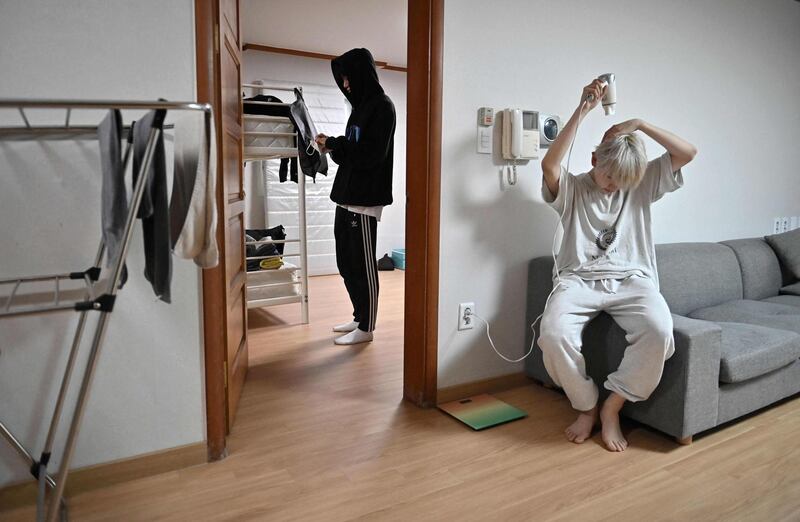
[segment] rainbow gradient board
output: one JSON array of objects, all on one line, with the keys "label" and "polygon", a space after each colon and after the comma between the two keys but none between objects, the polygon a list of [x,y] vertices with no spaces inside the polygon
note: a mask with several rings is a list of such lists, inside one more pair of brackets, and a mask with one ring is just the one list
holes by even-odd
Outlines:
[{"label": "rainbow gradient board", "polygon": [[527,413],[487,394],[475,396],[439,405],[439,409],[454,417],[477,431],[526,417]]}]

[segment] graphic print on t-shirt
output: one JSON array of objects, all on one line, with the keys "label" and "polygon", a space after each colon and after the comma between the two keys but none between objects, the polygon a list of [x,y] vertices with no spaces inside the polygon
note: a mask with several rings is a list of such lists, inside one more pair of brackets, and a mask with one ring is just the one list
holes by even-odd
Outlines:
[{"label": "graphic print on t-shirt", "polygon": [[607,228],[603,228],[598,234],[595,241],[596,245],[602,250],[606,251],[614,242],[617,236],[616,227],[612,226]]}]

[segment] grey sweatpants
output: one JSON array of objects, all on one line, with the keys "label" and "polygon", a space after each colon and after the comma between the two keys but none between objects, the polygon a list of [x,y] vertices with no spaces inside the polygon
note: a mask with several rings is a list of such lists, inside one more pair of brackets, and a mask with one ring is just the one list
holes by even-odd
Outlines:
[{"label": "grey sweatpants", "polygon": [[607,377],[604,387],[630,401],[646,400],[661,380],[664,363],[674,352],[673,326],[669,308],[651,278],[633,276],[625,279],[585,280],[575,276],[566,276],[553,294],[541,320],[541,334],[538,341],[546,370],[556,384],[564,389],[574,409],[581,411],[590,410],[596,405],[599,393],[594,381],[586,375],[584,358],[581,353],[583,329],[588,322],[602,311],[607,312],[626,332],[626,339],[629,344],[618,369]]}]

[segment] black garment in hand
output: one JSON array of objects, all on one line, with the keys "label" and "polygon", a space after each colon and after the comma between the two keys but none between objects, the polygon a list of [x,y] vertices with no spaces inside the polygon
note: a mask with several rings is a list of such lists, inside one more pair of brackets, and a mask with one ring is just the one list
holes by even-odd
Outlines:
[{"label": "black garment in hand", "polygon": [[320,154],[318,150],[311,145],[315,142],[317,132],[309,113],[302,94],[298,89],[295,89],[296,100],[292,103],[291,110],[291,118],[297,130],[298,136],[298,155],[300,167],[304,174],[311,177],[315,180],[316,173],[327,175],[328,167],[327,160],[325,155]]}]

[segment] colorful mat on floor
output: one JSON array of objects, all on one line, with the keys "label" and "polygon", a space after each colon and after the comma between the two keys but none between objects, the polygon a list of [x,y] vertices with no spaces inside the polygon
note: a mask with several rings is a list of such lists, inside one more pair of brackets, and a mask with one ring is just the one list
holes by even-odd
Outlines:
[{"label": "colorful mat on floor", "polygon": [[476,430],[481,430],[526,417],[527,413],[487,394],[484,394],[439,405],[440,409]]}]

